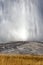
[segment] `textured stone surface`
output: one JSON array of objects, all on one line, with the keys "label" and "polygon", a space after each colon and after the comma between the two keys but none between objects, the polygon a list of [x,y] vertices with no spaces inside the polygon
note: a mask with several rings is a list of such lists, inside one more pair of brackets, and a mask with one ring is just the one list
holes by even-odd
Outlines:
[{"label": "textured stone surface", "polygon": [[7,53],[11,54],[9,53],[14,54],[12,53],[17,54],[33,54],[37,55],[35,54],[39,55],[43,55],[43,43],[41,42],[24,42],[20,41],[22,42],[17,42],[5,43],[3,44],[2,42],[0,45],[0,53]]}]

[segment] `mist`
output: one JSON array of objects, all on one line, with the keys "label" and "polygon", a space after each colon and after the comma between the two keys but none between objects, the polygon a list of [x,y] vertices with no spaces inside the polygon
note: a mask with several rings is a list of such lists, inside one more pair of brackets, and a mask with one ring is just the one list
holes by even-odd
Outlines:
[{"label": "mist", "polygon": [[43,0],[0,0],[0,44],[2,41],[2,43],[6,42],[15,41],[30,41],[34,40],[39,41],[43,41]]}]

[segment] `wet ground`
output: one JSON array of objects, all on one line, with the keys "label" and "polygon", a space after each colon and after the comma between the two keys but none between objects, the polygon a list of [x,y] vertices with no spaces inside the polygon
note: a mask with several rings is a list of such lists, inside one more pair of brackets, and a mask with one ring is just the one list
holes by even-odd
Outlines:
[{"label": "wet ground", "polygon": [[43,55],[43,43],[41,42],[24,42],[20,41],[22,42],[15,42],[5,43],[1,43],[0,46],[0,53],[5,53],[14,54],[12,53],[17,54],[32,54],[39,55]]}]

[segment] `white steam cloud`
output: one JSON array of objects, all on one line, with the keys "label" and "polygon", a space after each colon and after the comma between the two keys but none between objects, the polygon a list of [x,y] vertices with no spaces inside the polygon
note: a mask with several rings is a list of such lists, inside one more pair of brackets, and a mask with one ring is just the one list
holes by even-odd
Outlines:
[{"label": "white steam cloud", "polygon": [[[0,0],[0,43],[2,42],[5,43],[3,42],[16,41],[27,41],[32,40],[43,41],[43,27],[42,29],[43,25],[43,14],[42,16],[43,12],[41,14],[41,11],[43,8],[41,10],[40,7],[41,4],[39,0]],[[41,5],[41,7],[42,7],[42,6]]]}]

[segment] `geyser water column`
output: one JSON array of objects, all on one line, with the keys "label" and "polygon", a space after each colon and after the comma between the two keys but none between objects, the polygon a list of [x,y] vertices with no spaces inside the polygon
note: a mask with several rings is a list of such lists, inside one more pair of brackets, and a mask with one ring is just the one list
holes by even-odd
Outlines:
[{"label": "geyser water column", "polygon": [[17,33],[19,38],[23,41],[26,41],[28,37],[28,35],[27,37],[28,33],[26,27],[26,22],[27,24],[26,17],[26,11],[25,4],[25,0],[22,0],[21,7],[22,7],[21,10],[21,15],[19,19],[19,20],[21,23],[19,30],[18,28],[18,33]]},{"label": "geyser water column", "polygon": [[[36,3],[35,5],[36,1],[32,2],[32,0],[17,0],[19,1],[15,0],[14,2],[14,6],[13,4],[12,9],[10,15],[11,17],[10,18],[12,22],[12,26],[10,27],[12,27],[9,32],[10,37],[14,38],[13,39],[13,40],[17,40],[21,41],[19,40],[26,41],[33,40],[34,39],[35,40],[39,33],[37,32],[39,32],[38,27],[38,17],[37,13],[38,15],[37,11],[37,7]],[[10,6],[11,6],[11,5],[10,4]],[[11,13],[12,13],[12,14],[11,15]]]},{"label": "geyser water column", "polygon": [[38,18],[39,18],[38,11],[38,4],[37,6],[38,2],[37,4],[38,1],[32,0],[26,0],[26,14],[27,26],[28,38],[28,40],[37,40],[37,38],[39,34],[39,26],[38,23],[39,25],[38,21],[39,23]]},{"label": "geyser water column", "polygon": [[[26,7],[25,7],[25,0],[19,0],[19,3],[16,3],[16,6],[15,3],[14,4],[13,8],[12,9],[11,13],[13,13],[11,14],[12,16],[11,16],[11,20],[12,20],[13,24],[12,28],[10,29],[9,33],[13,37],[13,40],[15,39],[15,40],[19,40],[20,41],[21,40],[21,41],[26,41],[28,37],[28,33],[26,28],[27,27],[27,21],[26,21]],[[15,9],[16,9],[17,12],[16,12],[16,14],[15,14]],[[14,8],[15,8],[15,9]],[[13,15],[12,15],[13,14]]]},{"label": "geyser water column", "polygon": [[[0,3],[3,3],[0,5],[1,8],[0,8],[0,11],[2,13],[2,15],[0,15],[1,16],[0,19],[2,20],[0,22],[2,23],[0,24],[0,30],[2,30],[0,31],[0,37],[1,39],[0,39],[0,42],[7,42],[8,41],[9,42],[9,41],[29,41],[29,40],[36,40],[36,39],[39,40],[40,37],[42,37],[43,34],[43,31],[42,31],[43,30],[41,25],[42,25],[42,21],[40,15],[41,13],[39,14],[40,6],[39,6],[40,4],[39,4],[39,0],[0,0]],[[5,40],[3,41],[3,40]],[[8,40],[6,41],[6,40]],[[38,7],[39,7],[39,8]],[[3,32],[2,32],[3,31]],[[41,32],[40,31],[41,31]]]}]

